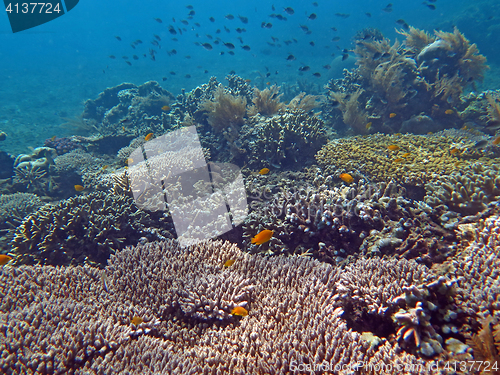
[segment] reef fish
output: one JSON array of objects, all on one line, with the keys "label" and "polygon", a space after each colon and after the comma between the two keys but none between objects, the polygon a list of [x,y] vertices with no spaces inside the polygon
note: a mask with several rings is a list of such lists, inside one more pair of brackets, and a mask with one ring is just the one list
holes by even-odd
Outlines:
[{"label": "reef fish", "polygon": [[153,137],[153,133],[150,133],[145,136],[145,141],[148,141],[152,139]]},{"label": "reef fish", "polygon": [[400,149],[399,146],[395,145],[390,145],[386,148],[388,148],[388,150],[393,151],[398,151]]},{"label": "reef fish", "polygon": [[224,267],[228,268],[229,267],[233,265],[235,261],[234,259],[230,259],[228,260],[224,263]]},{"label": "reef fish", "polygon": [[351,183],[355,180],[354,179],[350,174],[347,173],[343,173],[339,176],[341,180],[347,183]]},{"label": "reef fish", "polygon": [[84,186],[80,185],[74,185],[74,187],[75,191],[80,192],[84,190],[85,189]]},{"label": "reef fish", "polygon": [[137,326],[138,325],[142,323],[143,323],[143,319],[142,318],[138,316],[134,316],[131,320],[131,323]]},{"label": "reef fish", "polygon": [[231,313],[232,315],[241,316],[243,317],[248,315],[248,311],[245,308],[240,306],[237,306],[231,310]]},{"label": "reef fish", "polygon": [[258,173],[261,175],[265,175],[269,173],[270,171],[270,169],[268,168],[262,168]]},{"label": "reef fish", "polygon": [[260,232],[252,238],[251,243],[254,244],[260,245],[269,241],[272,237],[274,233],[274,231],[265,229]]},{"label": "reef fish", "polygon": [[4,254],[0,254],[0,266],[3,266],[7,264],[12,258],[11,256]]}]

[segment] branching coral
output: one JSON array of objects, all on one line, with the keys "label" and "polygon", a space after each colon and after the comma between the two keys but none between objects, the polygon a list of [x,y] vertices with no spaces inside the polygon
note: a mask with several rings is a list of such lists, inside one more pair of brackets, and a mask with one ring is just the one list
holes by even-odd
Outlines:
[{"label": "branching coral", "polygon": [[301,110],[291,110],[287,109],[269,118],[255,116],[251,118],[251,123],[244,126],[241,130],[238,142],[242,149],[246,150],[245,159],[249,166],[256,167],[267,165],[281,167],[297,165],[303,165],[326,141],[324,123],[319,117],[311,115]]},{"label": "branching coral", "polygon": [[26,218],[16,230],[12,244],[14,253],[18,254],[17,262],[21,264],[26,263],[58,264],[83,263],[104,263],[111,253],[128,245],[136,243],[141,236],[153,236],[153,238],[162,238],[171,236],[167,231],[154,229],[149,227],[154,225],[150,215],[138,209],[131,197],[125,196],[108,195],[102,192],[98,192],[75,197],[63,201],[55,205],[46,205]]}]

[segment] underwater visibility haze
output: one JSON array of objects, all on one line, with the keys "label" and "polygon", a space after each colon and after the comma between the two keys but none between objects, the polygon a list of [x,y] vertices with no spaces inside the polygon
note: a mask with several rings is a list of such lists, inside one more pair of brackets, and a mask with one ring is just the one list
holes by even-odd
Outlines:
[{"label": "underwater visibility haze", "polygon": [[500,373],[500,54],[497,47],[500,30],[500,4],[491,0],[336,1],[155,1],[100,2],[86,0],[54,20],[18,32],[11,22],[12,3],[0,18],[2,84],[0,92],[0,373],[11,374],[494,374]]}]

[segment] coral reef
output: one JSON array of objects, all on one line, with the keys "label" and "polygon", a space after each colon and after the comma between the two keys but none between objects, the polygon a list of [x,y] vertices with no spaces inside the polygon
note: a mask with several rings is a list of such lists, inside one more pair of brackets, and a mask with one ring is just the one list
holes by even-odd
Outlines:
[{"label": "coral reef", "polygon": [[270,87],[263,90],[262,91],[256,88],[254,90],[254,96],[252,100],[253,105],[250,110],[253,115],[258,113],[264,116],[271,116],[275,114],[286,105],[280,101],[283,94],[278,92],[281,90],[278,86],[274,85]]},{"label": "coral reef", "polygon": [[168,106],[174,99],[172,94],[160,87],[158,83],[154,81],[150,81],[138,86],[128,83],[124,83],[115,87],[109,88],[100,94],[96,100],[86,100],[83,115],[83,119],[97,128],[99,135],[105,136],[116,135],[136,136],[153,132],[158,132],[162,133],[168,129],[164,129],[162,119],[165,112],[161,107]]},{"label": "coral reef", "polygon": [[91,264],[104,264],[111,254],[115,251],[131,244],[135,244],[142,236],[152,240],[166,238],[171,236],[167,230],[153,227],[162,224],[153,220],[146,212],[139,210],[134,202],[130,197],[113,195],[102,192],[96,192],[90,194],[73,197],[62,201],[55,205],[47,205],[25,218],[20,226],[16,229],[12,243],[13,253],[17,254],[16,263],[21,264]]},{"label": "coral reef", "polygon": [[[474,163],[467,168],[462,169],[459,173],[453,173],[449,175],[436,176],[431,183],[426,184],[427,196],[424,198],[426,203],[433,207],[441,205],[445,205],[446,209],[464,216],[469,215],[473,215],[486,209],[491,202],[496,202],[500,196],[500,189],[499,164],[487,165],[480,163]],[[443,215],[444,221],[449,221],[456,215]],[[458,219],[451,222],[458,223]]]},{"label": "coral reef", "polygon": [[[420,266],[404,260],[393,263],[379,263],[364,271],[362,263],[346,271],[314,261],[298,258],[267,258],[241,253],[235,246],[227,243],[209,241],[197,246],[181,249],[171,242],[142,245],[115,253],[104,270],[80,267],[31,267],[9,268],[0,274],[1,306],[4,329],[0,332],[3,355],[0,359],[1,371],[34,372],[64,372],[70,369],[75,374],[105,371],[139,373],[155,372],[170,373],[200,373],[220,371],[230,374],[243,373],[286,373],[305,366],[331,372],[340,372],[334,365],[360,369],[359,362],[373,366],[385,364],[425,366],[427,361],[402,351],[385,336],[378,336],[351,328],[347,317],[356,312],[343,310],[355,296],[343,298],[345,281],[364,275],[369,287],[381,272],[386,274],[385,281],[395,287],[389,297],[401,290],[398,275],[408,281],[402,284],[411,286],[422,277]],[[249,316],[239,317],[230,315],[231,305],[244,305]],[[369,288],[359,292],[367,301],[374,291]],[[182,290],[187,284],[190,296],[187,303]],[[228,268],[222,267],[228,258],[236,261]],[[202,300],[206,303],[202,310],[196,310]],[[140,317],[137,324],[131,323],[134,316]],[[368,328],[377,329],[379,323],[375,322]],[[199,295],[201,301],[192,300]]]},{"label": "coral reef", "polygon": [[4,151],[0,151],[0,179],[6,179],[11,178],[14,172],[13,168],[14,164],[14,158],[10,155]]},{"label": "coral reef", "polygon": [[[294,254],[313,257],[333,264],[342,263],[350,255],[363,253],[369,256],[396,254],[400,257],[416,260],[427,265],[442,261],[453,252],[453,243],[456,239],[454,233],[441,227],[427,205],[416,200],[409,199],[404,189],[394,183],[369,184],[360,182],[343,187],[328,189],[324,184],[315,189],[296,190],[283,190],[272,199],[251,212],[245,221],[243,247],[252,252],[262,252],[270,254]],[[263,229],[273,230],[274,234],[270,241],[262,245],[250,244],[250,238]],[[317,179],[322,180],[322,176]]]},{"label": "coral reef", "polygon": [[326,141],[326,134],[323,121],[317,116],[311,115],[300,109],[296,110],[287,109],[271,117],[253,116],[248,124],[242,127],[237,143],[245,152],[243,159],[250,167],[261,169],[265,164],[277,168],[293,168],[297,166],[304,166],[321,147]]},{"label": "coral reef", "polygon": [[[475,142],[466,135],[458,133],[451,141],[447,134],[417,135],[410,134],[396,135],[377,134],[361,137],[349,137],[330,141],[317,153],[316,158],[326,175],[338,176],[344,172],[350,173],[355,179],[365,178],[375,182],[393,180],[407,184],[423,186],[426,182],[439,175],[449,175],[455,171],[459,172],[469,164],[478,160],[488,164],[494,163],[496,159],[485,158],[474,146]],[[394,146],[395,150],[391,150],[388,146]]]},{"label": "coral reef", "polygon": [[238,133],[239,129],[243,124],[246,113],[246,107],[247,101],[245,97],[241,96],[237,96],[225,91],[224,87],[221,85],[215,90],[213,100],[208,100],[202,103],[201,104],[201,109],[207,112],[207,122],[211,125],[215,132],[223,132],[226,138]]},{"label": "coral reef", "polygon": [[[482,79],[487,68],[485,56],[479,54],[476,44],[471,44],[456,28],[453,33],[436,31],[434,36],[410,26],[409,31],[399,31],[407,38],[402,46],[397,41],[391,45],[390,41],[371,31],[359,34],[355,39],[356,45],[354,52],[357,56],[357,69],[345,75],[343,79],[330,81],[327,86],[329,100],[324,107],[329,121],[337,128],[342,130],[342,124],[349,125],[350,133],[359,134],[378,132],[395,133],[409,130],[414,133],[420,134],[452,127],[460,127],[463,123],[454,108],[463,105],[460,96],[468,86]],[[412,120],[419,117],[430,119],[425,122],[426,126],[417,126],[420,122]],[[407,121],[412,121],[413,128],[409,129],[402,126]]]},{"label": "coral reef", "polygon": [[66,137],[59,138],[55,137],[45,140],[44,145],[46,147],[48,147],[56,150],[57,154],[57,155],[61,155],[65,153],[69,152],[78,148],[80,148],[80,144],[76,142],[70,138]]}]

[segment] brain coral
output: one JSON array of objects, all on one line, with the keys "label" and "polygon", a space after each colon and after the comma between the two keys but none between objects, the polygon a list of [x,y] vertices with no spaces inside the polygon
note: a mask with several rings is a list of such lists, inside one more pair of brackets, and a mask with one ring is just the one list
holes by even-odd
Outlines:
[{"label": "brain coral", "polygon": [[[285,374],[306,366],[332,366],[326,373],[345,373],[334,369],[336,365],[349,368],[362,361],[372,366],[385,364],[418,365],[425,366],[425,361],[400,350],[397,342],[373,334],[379,321],[375,315],[363,334],[349,326],[347,317],[360,311],[346,311],[343,307],[364,305],[375,307],[373,314],[378,314],[390,324],[391,320],[380,308],[403,292],[403,288],[424,282],[426,267],[404,259],[396,261],[381,260],[356,263],[346,270],[299,257],[282,257],[270,258],[244,253],[228,242],[208,241],[192,247],[179,248],[172,240],[125,249],[114,254],[105,270],[86,267],[25,266],[4,268],[0,275],[0,319],[3,328],[0,332],[0,370],[6,373],[60,373],[85,374],[89,373],[168,374]],[[239,317],[230,315],[231,306],[245,306],[249,316]],[[222,265],[230,258],[236,261],[228,269]]]},{"label": "brain coral", "polygon": [[[433,176],[438,174],[447,175],[464,167],[474,159],[490,163],[491,159],[485,158],[469,147],[474,144],[470,143],[457,144],[456,139],[451,140],[447,137],[439,135],[427,135],[397,134],[393,135],[376,134],[372,135],[352,137],[334,140],[325,145],[316,155],[317,161],[327,174],[338,176],[344,172],[350,173],[355,179],[364,178],[374,181],[387,181],[392,179],[398,182],[421,186]],[[432,176],[430,172],[436,173]]]},{"label": "brain coral", "polygon": [[17,263],[63,264],[100,263],[105,263],[111,253],[130,244],[134,244],[143,236],[151,236],[155,239],[170,235],[167,231],[150,228],[153,223],[149,215],[145,212],[138,209],[131,197],[95,192],[87,195],[76,196],[62,201],[55,205],[47,205],[25,218],[21,225],[17,228],[12,242],[13,252],[18,254]]}]

